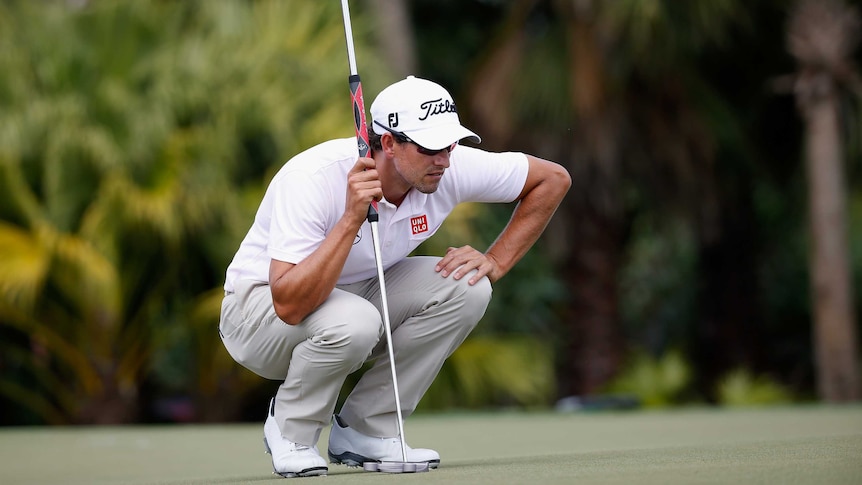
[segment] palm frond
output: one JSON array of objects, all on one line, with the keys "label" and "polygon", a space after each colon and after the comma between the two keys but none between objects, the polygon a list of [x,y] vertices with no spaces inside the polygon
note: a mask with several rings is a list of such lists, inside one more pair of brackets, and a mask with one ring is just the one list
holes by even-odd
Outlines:
[{"label": "palm frond", "polygon": [[0,254],[4,254],[0,261],[0,298],[12,305],[23,310],[28,310],[32,308],[47,277],[51,259],[51,254],[39,242],[33,235],[17,227],[0,221]]},{"label": "palm frond", "polygon": [[98,329],[105,331],[115,326],[120,315],[120,300],[118,276],[115,266],[101,254],[88,242],[74,235],[62,233],[47,225],[40,225],[36,231],[41,245],[50,249],[53,257],[52,279],[63,292],[79,304],[79,310],[83,318],[95,324]]},{"label": "palm frond", "polygon": [[36,414],[47,423],[59,425],[67,422],[66,416],[50,403],[46,395],[38,390],[33,389],[16,382],[0,379],[0,395],[1,395]]},{"label": "palm frond", "polygon": [[672,0],[621,0],[602,4],[599,14],[600,20],[623,44],[624,50],[632,53],[629,59],[644,69],[671,65],[682,57],[696,51],[707,44],[721,45],[727,41],[732,32],[728,25],[747,25],[746,10],[741,0],[694,0],[683,2]]},{"label": "palm frond", "polygon": [[34,317],[28,312],[24,312],[5,303],[0,301],[0,316],[2,325],[18,330],[23,334],[29,335],[61,366],[69,372],[67,388],[79,388],[84,394],[91,395],[97,393],[101,388],[101,382],[98,373],[85,350],[74,341],[70,341],[59,333],[53,327]]}]

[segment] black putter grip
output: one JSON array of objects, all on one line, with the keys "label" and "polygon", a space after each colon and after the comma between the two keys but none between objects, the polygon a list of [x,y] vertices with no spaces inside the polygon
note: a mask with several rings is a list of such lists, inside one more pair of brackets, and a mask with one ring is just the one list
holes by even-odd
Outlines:
[{"label": "black putter grip", "polygon": [[[370,152],[369,141],[362,89],[360,77],[357,73],[349,76],[349,83],[353,108],[354,124],[357,138],[359,157],[367,157]],[[368,222],[377,222],[379,218],[377,210],[377,201],[373,201],[369,207],[367,218]]]}]

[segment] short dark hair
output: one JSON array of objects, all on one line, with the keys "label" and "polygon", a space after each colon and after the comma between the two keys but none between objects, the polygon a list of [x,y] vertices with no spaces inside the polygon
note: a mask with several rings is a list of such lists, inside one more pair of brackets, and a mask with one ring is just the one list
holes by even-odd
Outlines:
[{"label": "short dark hair", "polygon": [[[367,125],[369,145],[372,151],[382,151],[381,137],[382,135],[376,133],[374,130],[371,121]],[[407,137],[397,132],[390,132],[395,140],[400,144],[406,143],[410,141]]]},{"label": "short dark hair", "polygon": [[375,133],[371,122],[369,122],[367,126],[368,133],[369,145],[372,151],[382,151],[381,139],[381,135]]}]

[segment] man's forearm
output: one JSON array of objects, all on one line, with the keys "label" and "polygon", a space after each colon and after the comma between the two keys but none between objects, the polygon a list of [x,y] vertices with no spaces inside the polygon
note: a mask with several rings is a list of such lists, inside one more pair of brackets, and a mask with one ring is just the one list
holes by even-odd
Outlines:
[{"label": "man's forearm", "polygon": [[508,224],[486,252],[486,256],[496,262],[496,269],[487,276],[494,283],[511,270],[514,266],[527,252],[539,238],[571,185],[571,180],[567,172],[558,165],[545,161],[539,161],[531,156],[531,168],[541,172],[540,179],[524,195],[516,207]]},{"label": "man's forearm", "polygon": [[297,324],[318,307],[331,294],[341,273],[349,253],[358,228],[354,228],[343,220],[337,224],[318,249],[301,262],[295,265],[273,261],[270,271],[270,285],[276,312],[283,321],[290,324]]}]

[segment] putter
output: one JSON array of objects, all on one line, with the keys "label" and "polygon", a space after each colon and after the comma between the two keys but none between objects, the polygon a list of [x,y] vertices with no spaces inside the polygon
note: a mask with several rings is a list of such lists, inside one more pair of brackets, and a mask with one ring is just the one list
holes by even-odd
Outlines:
[{"label": "putter", "polygon": [[[430,469],[428,462],[407,462],[407,448],[403,425],[402,413],[396,372],[391,330],[380,245],[379,242],[377,201],[373,201],[368,209],[367,219],[371,226],[372,238],[381,296],[381,304],[394,393],[398,428],[402,457],[402,462],[369,462],[363,463],[363,468],[367,471],[376,471],[388,473],[405,473],[426,472]],[[360,78],[357,71],[349,11],[348,0],[341,0],[347,48],[348,62],[350,70],[349,82],[353,107],[354,121],[359,153],[359,157],[366,157],[370,152],[365,111]]]}]

